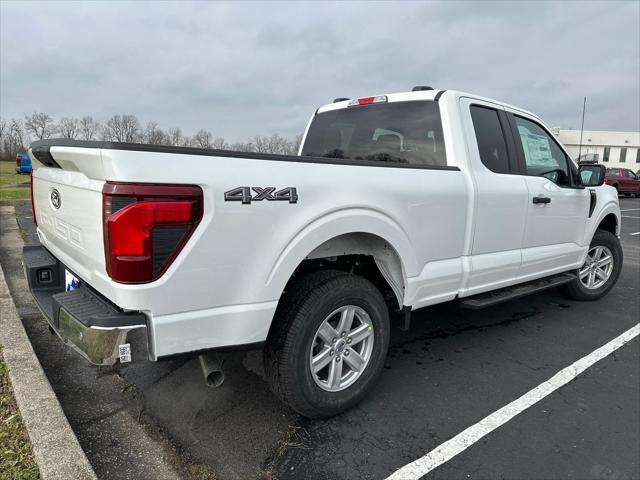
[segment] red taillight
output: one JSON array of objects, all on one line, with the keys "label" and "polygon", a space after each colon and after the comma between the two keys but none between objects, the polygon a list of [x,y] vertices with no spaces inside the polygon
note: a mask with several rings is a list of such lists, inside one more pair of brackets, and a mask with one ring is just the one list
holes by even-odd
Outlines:
[{"label": "red taillight", "polygon": [[21,166],[21,156],[19,155],[17,155],[15,161],[16,159],[16,166],[19,167]]},{"label": "red taillight", "polygon": [[203,208],[203,199],[201,187],[195,186],[138,184],[107,182],[103,189],[103,229],[107,272],[112,279],[121,283],[141,283],[153,281],[162,275],[182,249],[202,218]]},{"label": "red taillight", "polygon": [[35,212],[34,199],[33,186],[34,178],[33,171],[30,175],[30,194],[32,213],[33,221],[37,227],[37,220]]}]

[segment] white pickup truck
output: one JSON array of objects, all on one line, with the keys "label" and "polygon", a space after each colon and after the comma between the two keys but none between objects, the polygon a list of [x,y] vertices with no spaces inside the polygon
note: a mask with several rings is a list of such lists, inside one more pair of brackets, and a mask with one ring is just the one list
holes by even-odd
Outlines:
[{"label": "white pickup truck", "polygon": [[537,116],[521,109],[466,93],[419,87],[410,92],[334,101],[313,113],[297,157],[153,145],[52,140],[34,142],[28,152],[33,162],[32,199],[40,246],[25,247],[23,261],[31,291],[54,331],[93,364],[164,359],[189,352],[198,356],[207,381],[214,386],[222,382],[222,350],[263,347],[265,372],[274,392],[298,412],[309,417],[329,417],[354,405],[372,388],[383,367],[390,336],[390,312],[407,328],[412,310],[457,299],[461,307],[480,308],[557,285],[575,300],[596,300],[612,289],[621,271],[620,212],[615,189],[602,184],[605,172],[601,164],[577,166]]}]

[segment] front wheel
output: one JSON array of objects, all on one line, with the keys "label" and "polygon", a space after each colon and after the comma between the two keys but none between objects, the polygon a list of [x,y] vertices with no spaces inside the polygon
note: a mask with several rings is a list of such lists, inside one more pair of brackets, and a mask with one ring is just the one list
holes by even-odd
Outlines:
[{"label": "front wheel", "polygon": [[310,418],[322,418],[335,415],[357,404],[373,387],[382,370],[388,347],[390,330],[387,305],[377,288],[364,278],[342,272],[318,272],[300,280],[301,284],[286,294],[278,309],[264,352],[265,371],[272,389],[277,396],[299,413]]},{"label": "front wheel", "polygon": [[569,297],[576,300],[587,301],[600,299],[611,290],[617,281],[620,274],[623,260],[623,254],[619,239],[610,232],[603,230],[597,230],[593,238],[584,264],[576,272],[577,278],[562,289]]}]

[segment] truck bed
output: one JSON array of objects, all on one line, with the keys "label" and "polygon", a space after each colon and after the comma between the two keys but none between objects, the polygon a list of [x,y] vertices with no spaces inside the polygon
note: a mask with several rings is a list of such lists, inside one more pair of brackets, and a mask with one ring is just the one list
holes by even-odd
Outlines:
[{"label": "truck bed", "polygon": [[[386,162],[260,154],[168,146],[60,140],[50,140],[32,143],[31,158],[45,165],[34,172],[34,202],[40,240],[47,249],[82,280],[123,310],[143,311],[153,319],[152,335],[164,339],[156,344],[158,356],[213,346],[264,341],[281,292],[297,266],[315,249],[332,238],[357,232],[383,242],[403,260],[402,270],[407,280],[405,300],[423,305],[456,294],[459,283],[468,204],[467,183],[457,166],[429,166]],[[203,191],[204,214],[195,232],[162,277],[148,284],[124,285],[113,281],[106,273],[102,216],[103,188],[106,182],[119,182],[198,185]],[[296,188],[297,202],[260,200],[255,191]],[[224,193],[249,188],[255,199],[249,203],[234,201]],[[59,210],[52,207],[50,195],[55,188],[63,201]],[[416,258],[428,258],[428,268]],[[224,319],[224,325],[217,325],[217,318]]]}]

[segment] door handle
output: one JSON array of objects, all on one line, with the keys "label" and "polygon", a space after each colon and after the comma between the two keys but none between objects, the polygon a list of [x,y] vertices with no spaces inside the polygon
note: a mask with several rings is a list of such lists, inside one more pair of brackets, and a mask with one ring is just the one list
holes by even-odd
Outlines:
[{"label": "door handle", "polygon": [[533,197],[533,204],[547,204],[551,203],[551,198],[542,196],[536,196],[538,197]]}]

